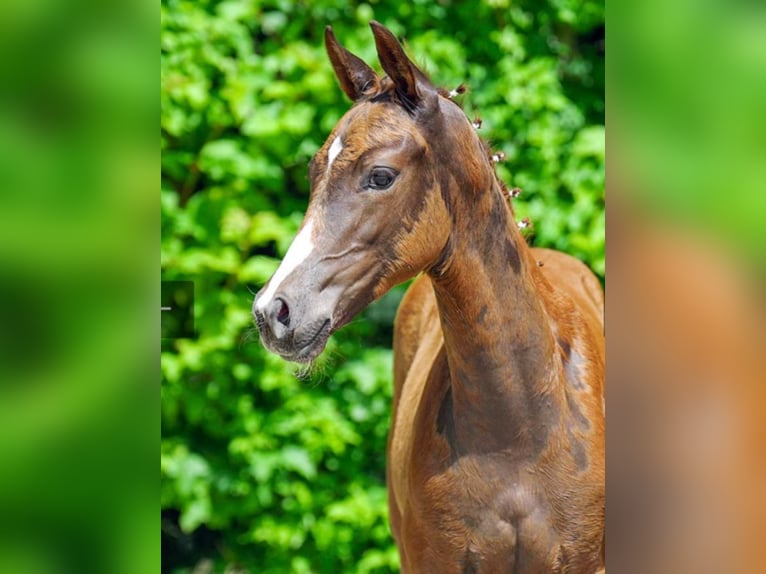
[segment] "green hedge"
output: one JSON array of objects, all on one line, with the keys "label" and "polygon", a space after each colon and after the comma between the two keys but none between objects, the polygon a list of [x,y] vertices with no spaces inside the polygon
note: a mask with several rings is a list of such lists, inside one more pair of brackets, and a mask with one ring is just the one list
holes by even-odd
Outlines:
[{"label": "green hedge", "polygon": [[467,113],[483,117],[482,134],[509,157],[498,169],[504,181],[525,191],[515,205],[518,217],[529,216],[535,225],[535,244],[556,247],[579,257],[604,276],[604,172],[603,3],[585,0],[442,2],[370,3],[231,0],[221,2],[178,0],[161,3],[162,279],[192,279],[196,285],[196,339],[162,342],[162,520],[163,572],[397,572],[398,560],[388,528],[385,487],[385,449],[391,394],[391,322],[403,288],[397,288],[332,338],[325,353],[310,373],[301,373],[260,347],[250,312],[253,295],[277,267],[298,227],[308,198],[307,163],[349,105],[336,83],[321,40],[325,24],[332,24],[341,42],[379,69],[368,24],[373,17],[407,39],[408,52],[430,72],[435,82],[450,87],[466,81],[471,91],[462,99]]}]

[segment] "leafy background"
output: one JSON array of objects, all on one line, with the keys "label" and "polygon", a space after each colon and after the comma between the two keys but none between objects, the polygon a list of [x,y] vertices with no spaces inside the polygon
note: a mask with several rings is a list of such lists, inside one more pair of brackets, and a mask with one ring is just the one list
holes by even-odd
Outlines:
[{"label": "leafy background", "polygon": [[391,394],[391,324],[403,287],[395,289],[332,338],[313,372],[298,377],[294,367],[267,353],[258,343],[250,313],[253,294],[272,274],[298,228],[308,197],[307,163],[349,105],[339,88],[324,52],[321,34],[329,22],[345,45],[379,70],[368,22],[376,18],[405,40],[409,54],[447,88],[466,81],[470,90],[462,99],[467,114],[483,118],[481,134],[508,157],[497,169],[506,183],[524,189],[515,206],[517,217],[530,216],[535,228],[534,244],[558,248],[581,258],[604,277],[604,4],[587,0],[549,0],[460,2],[420,0],[399,3],[277,0],[163,0],[161,8],[162,278],[194,280],[196,292],[196,339],[162,341],[161,482],[163,572],[363,573],[398,572],[398,560],[386,519],[385,450]]}]

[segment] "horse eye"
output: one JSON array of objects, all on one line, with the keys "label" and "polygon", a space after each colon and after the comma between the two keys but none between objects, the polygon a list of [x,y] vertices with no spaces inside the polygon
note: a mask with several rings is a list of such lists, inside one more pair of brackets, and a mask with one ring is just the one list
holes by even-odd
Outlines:
[{"label": "horse eye", "polygon": [[383,167],[374,167],[368,177],[365,187],[366,189],[379,190],[384,190],[391,186],[398,173],[389,168]]}]

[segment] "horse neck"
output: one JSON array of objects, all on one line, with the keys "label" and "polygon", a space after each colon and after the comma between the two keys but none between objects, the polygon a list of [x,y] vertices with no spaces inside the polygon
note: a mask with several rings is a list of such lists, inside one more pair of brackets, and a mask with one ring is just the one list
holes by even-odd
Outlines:
[{"label": "horse neck", "polygon": [[441,321],[451,381],[450,395],[445,400],[452,410],[456,446],[460,452],[488,452],[513,446],[518,455],[539,453],[544,445],[548,429],[558,421],[559,401],[556,384],[554,353],[555,339],[541,299],[541,289],[545,290],[546,284],[493,176],[493,189],[480,195],[471,206],[464,205],[453,212],[453,226],[442,262],[431,273]]}]

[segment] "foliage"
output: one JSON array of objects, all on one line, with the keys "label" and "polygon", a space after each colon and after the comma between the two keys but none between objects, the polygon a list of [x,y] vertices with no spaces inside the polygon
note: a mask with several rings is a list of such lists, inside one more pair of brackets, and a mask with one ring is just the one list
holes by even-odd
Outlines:
[{"label": "foliage", "polygon": [[430,72],[435,82],[452,88],[464,80],[471,89],[462,102],[467,113],[483,117],[482,134],[509,157],[498,169],[504,181],[525,191],[515,205],[518,218],[529,214],[536,228],[536,245],[553,246],[580,257],[604,275],[603,3],[585,0],[451,2],[355,3],[326,0],[309,4],[292,0],[165,0],[161,6],[162,279],[192,279],[196,285],[196,339],[162,342],[162,500],[163,572],[194,571],[280,573],[396,572],[399,566],[388,528],[385,489],[385,449],[391,394],[391,323],[402,289],[396,289],[331,339],[328,350],[310,373],[297,377],[293,367],[261,349],[251,323],[252,295],[274,271],[297,229],[308,198],[307,162],[348,106],[332,74],[321,40],[325,24],[332,23],[341,42],[379,69],[368,24],[374,17],[408,40],[408,52]]}]

